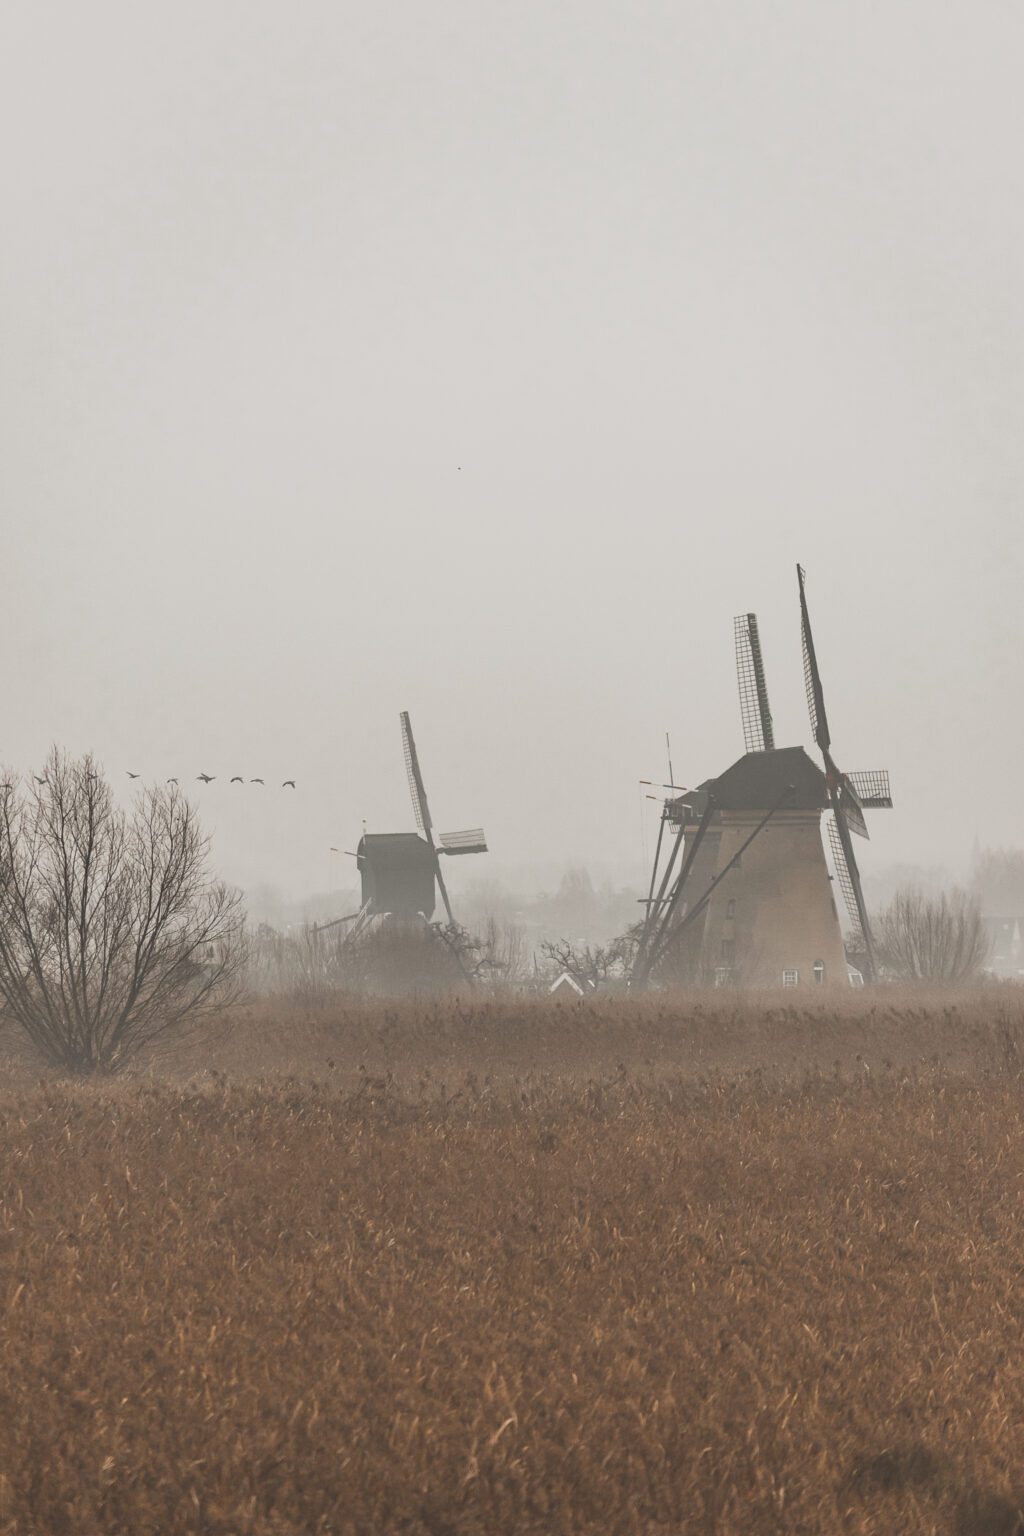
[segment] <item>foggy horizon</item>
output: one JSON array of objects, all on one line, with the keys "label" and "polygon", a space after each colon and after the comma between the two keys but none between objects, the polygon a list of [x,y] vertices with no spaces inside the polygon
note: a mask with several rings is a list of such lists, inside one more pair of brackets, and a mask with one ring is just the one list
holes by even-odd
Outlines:
[{"label": "foggy horizon", "polygon": [[2,482],[7,548],[5,765],[38,767],[51,743],[96,754],[125,799],[129,769],[154,782],[175,775],[202,810],[219,873],[248,889],[276,885],[292,899],[328,888],[330,846],[353,849],[362,829],[413,830],[397,717],[410,710],[437,828],[485,827],[491,853],[463,862],[452,883],[579,864],[618,882],[645,880],[659,813],[637,781],[664,778],[666,730],[681,785],[715,776],[743,753],[731,619],[758,613],[777,743],[813,749],[804,698],[795,563],[803,564],[836,757],[843,770],[889,768],[895,809],[868,815],[872,841],[857,848],[865,879],[900,862],[964,869],[972,845],[1024,844],[1016,781],[1024,728],[1013,702],[1024,625],[1019,604],[1024,217],[1014,95],[1024,18],[1010,6],[766,10],[749,4],[478,8],[446,0],[431,8],[232,6],[8,12],[4,31]]}]

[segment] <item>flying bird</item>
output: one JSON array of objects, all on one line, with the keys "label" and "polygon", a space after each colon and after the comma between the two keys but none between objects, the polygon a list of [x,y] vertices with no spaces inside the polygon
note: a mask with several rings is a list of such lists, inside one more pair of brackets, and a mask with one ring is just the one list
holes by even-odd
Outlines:
[{"label": "flying bird", "polygon": [[137,779],[141,775],[131,771],[127,771],[127,776],[131,779]]},{"label": "flying bird", "polygon": [[207,784],[214,781],[216,776],[211,776],[205,773],[200,773],[197,777],[197,781],[201,781]]},{"label": "flying bird", "polygon": [[263,778],[255,777],[257,778],[253,778],[248,782],[263,785],[264,783]]},{"label": "flying bird", "polygon": [[294,780],[287,780],[282,782],[282,787],[291,787],[295,789],[296,785]]},{"label": "flying bird", "polygon": [[166,780],[166,783],[171,784],[178,785],[178,780],[175,776]]},{"label": "flying bird", "polygon": [[243,776],[233,776],[229,782],[232,783],[245,783]]},{"label": "flying bird", "polygon": [[47,778],[34,775],[33,776],[38,784],[42,785],[47,783]]}]

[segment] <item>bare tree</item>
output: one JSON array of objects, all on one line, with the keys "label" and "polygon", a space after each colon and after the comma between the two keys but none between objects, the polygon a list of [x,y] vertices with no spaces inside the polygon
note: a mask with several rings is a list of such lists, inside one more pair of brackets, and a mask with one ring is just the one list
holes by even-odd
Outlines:
[{"label": "bare tree", "polygon": [[540,947],[548,962],[548,969],[556,976],[565,971],[582,986],[590,985],[596,988],[611,981],[623,981],[629,976],[635,956],[639,928],[635,928],[605,945],[576,945],[568,940],[543,941]]},{"label": "bare tree", "polygon": [[53,747],[44,774],[20,786],[8,781],[0,787],[0,1016],[13,1021],[49,1063],[80,1073],[118,1070],[142,1045],[184,1026],[195,1026],[236,998],[242,954],[241,897],[207,874],[208,844],[193,809],[175,787],[143,790],[129,813],[115,806],[110,790],[90,755],[74,761]]},{"label": "bare tree", "polygon": [[878,921],[878,947],[886,968],[901,980],[957,983],[971,980],[980,974],[988,957],[989,945],[979,907],[968,893],[958,888],[933,897],[912,886],[898,890]]},{"label": "bare tree", "polygon": [[471,934],[462,931],[464,963],[470,971],[474,979],[496,990],[513,989],[522,984],[527,974],[527,957],[525,936],[521,928],[511,923],[500,923],[492,913],[477,933]]}]

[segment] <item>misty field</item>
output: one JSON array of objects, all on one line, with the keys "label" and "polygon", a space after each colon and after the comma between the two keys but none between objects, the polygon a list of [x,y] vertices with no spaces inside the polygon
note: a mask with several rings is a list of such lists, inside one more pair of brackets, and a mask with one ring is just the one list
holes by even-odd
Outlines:
[{"label": "misty field", "polygon": [[220,1037],[113,1084],[46,1081],[12,1048],[0,1101],[4,1149],[0,1211],[0,1532],[418,1533],[949,1532],[957,1536],[1010,1536],[1024,1500],[1024,1008],[1010,991],[955,1002],[889,996],[794,1008],[788,999],[620,1002],[564,1007],[510,1002],[259,1008]]}]

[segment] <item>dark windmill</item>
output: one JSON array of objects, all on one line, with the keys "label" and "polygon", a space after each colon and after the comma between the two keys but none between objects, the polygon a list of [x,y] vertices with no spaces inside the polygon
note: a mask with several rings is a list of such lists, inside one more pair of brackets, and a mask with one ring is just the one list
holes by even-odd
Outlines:
[{"label": "dark windmill", "polygon": [[449,926],[455,921],[440,861],[442,855],[449,857],[487,852],[483,829],[440,834],[435,844],[432,819],[408,711],[400,715],[403,752],[418,832],[364,833],[356,850],[357,865],[361,878],[361,905],[352,934],[356,935],[372,918],[386,916],[405,921],[423,920],[429,923],[435,910],[437,889],[440,893]]},{"label": "dark windmill", "polygon": [[866,838],[870,835],[863,814],[864,808],[893,808],[887,770],[868,770],[845,774],[839,770],[831,752],[831,738],[824,702],[823,689],[814,646],[805,589],[805,571],[797,564],[805,687],[813,735],[823,758],[830,810],[828,833],[837,875],[853,928],[854,945],[863,953],[866,979],[870,981],[877,979],[877,967],[872,936],[851,834]]},{"label": "dark windmill", "polygon": [[[821,838],[820,816],[832,803],[827,778],[800,747],[776,748],[756,615],[744,613],[733,621],[745,755],[719,776],[665,803],[632,984],[641,987],[671,952],[677,973],[690,979],[791,985],[846,979],[845,953]],[[675,836],[663,872],[659,867],[666,829]]]}]

